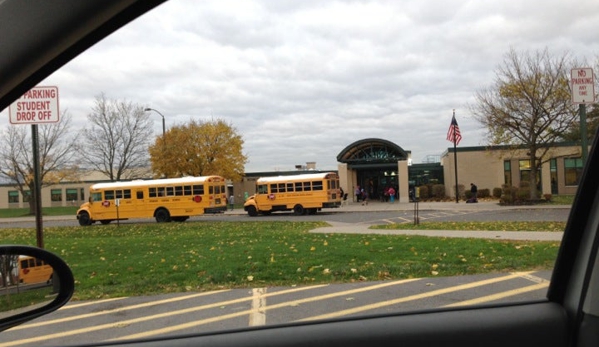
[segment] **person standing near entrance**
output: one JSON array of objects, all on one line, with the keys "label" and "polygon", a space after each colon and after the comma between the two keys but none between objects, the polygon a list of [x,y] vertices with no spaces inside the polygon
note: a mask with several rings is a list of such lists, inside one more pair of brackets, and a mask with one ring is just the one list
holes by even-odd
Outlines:
[{"label": "person standing near entrance", "polygon": [[470,188],[471,194],[471,202],[477,202],[477,186],[473,183],[471,183],[471,190]]},{"label": "person standing near entrance", "polygon": [[355,190],[356,202],[360,202],[361,198],[361,190],[359,185],[358,184],[355,188]]},{"label": "person standing near entrance", "polygon": [[388,192],[389,198],[391,203],[394,203],[395,197],[396,192],[394,188],[391,186],[390,188],[389,186]]},{"label": "person standing near entrance", "polygon": [[229,208],[232,212],[234,208],[234,196],[235,195],[231,194],[228,199]]}]

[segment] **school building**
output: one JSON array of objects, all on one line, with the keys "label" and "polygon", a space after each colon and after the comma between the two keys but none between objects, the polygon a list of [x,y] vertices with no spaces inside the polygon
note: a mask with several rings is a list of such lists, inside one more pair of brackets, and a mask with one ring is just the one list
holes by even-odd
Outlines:
[{"label": "school building", "polygon": [[[458,184],[468,188],[471,183],[475,183],[479,189],[488,189],[501,188],[505,183],[516,187],[523,181],[528,180],[530,173],[530,164],[526,149],[501,146],[458,147],[454,156],[454,148],[449,148],[442,153],[435,162],[413,163],[411,152],[388,140],[375,138],[369,138],[352,142],[336,156],[341,186],[351,201],[355,200],[355,188],[367,190],[370,200],[378,200],[386,187],[393,186],[402,202],[409,201],[409,192],[411,187],[426,184],[444,184],[446,196],[455,198],[456,165]],[[539,177],[541,194],[570,195],[575,193],[582,174],[583,167],[580,146],[573,143],[560,143],[548,148]],[[42,188],[42,206],[78,206],[88,199],[88,189],[91,184],[108,181],[107,177],[97,172],[86,172],[78,182],[63,182]],[[320,172],[314,162],[310,162],[305,165],[296,165],[295,170],[246,173],[241,182],[228,182],[229,194],[233,194],[239,204],[248,196],[255,193],[255,182],[260,177]],[[0,184],[0,208],[19,208],[28,207],[30,196],[27,192],[24,196],[10,183]]]}]

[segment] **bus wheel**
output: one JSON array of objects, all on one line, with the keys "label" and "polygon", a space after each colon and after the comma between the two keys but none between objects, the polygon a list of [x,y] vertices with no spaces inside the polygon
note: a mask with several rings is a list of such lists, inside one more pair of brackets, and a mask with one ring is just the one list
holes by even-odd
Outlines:
[{"label": "bus wheel", "polygon": [[108,224],[112,221],[110,220],[101,220],[100,223],[104,225]]},{"label": "bus wheel", "polygon": [[298,204],[294,206],[293,211],[295,215],[302,215],[306,212],[305,211],[302,205]]},{"label": "bus wheel", "polygon": [[255,206],[248,206],[247,209],[248,214],[250,217],[254,217],[258,215],[257,211]]},{"label": "bus wheel", "polygon": [[170,222],[170,214],[167,209],[161,208],[155,212],[155,217],[157,222],[160,223]]},{"label": "bus wheel", "polygon": [[88,212],[82,211],[81,213],[80,211],[78,218],[79,224],[82,226],[88,226],[92,224],[91,219]]}]

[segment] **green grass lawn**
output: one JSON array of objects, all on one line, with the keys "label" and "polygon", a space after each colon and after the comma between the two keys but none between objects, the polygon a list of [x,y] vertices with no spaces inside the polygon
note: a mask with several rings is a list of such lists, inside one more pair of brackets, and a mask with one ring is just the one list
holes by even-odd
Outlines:
[{"label": "green grass lawn", "polygon": [[[212,290],[222,288],[303,285],[474,274],[479,273],[552,269],[560,242],[503,241],[476,239],[433,238],[419,236],[335,234],[312,234],[307,231],[326,224],[322,222],[188,222],[157,224],[96,225],[89,227],[65,227],[45,228],[45,247],[60,256],[72,267],[76,282],[75,299],[93,299],[123,296],[147,295],[172,292]],[[0,242],[35,245],[35,231],[31,229],[0,229]]]}]

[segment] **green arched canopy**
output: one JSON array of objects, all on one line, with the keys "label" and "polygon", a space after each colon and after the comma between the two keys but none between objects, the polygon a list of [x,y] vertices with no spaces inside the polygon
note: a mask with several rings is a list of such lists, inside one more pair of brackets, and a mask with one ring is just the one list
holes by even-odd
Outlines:
[{"label": "green arched canopy", "polygon": [[337,155],[337,161],[341,163],[346,163],[351,168],[361,168],[374,167],[391,164],[395,164],[399,161],[408,159],[408,154],[402,148],[391,142],[383,139],[370,138],[357,141],[349,145]]}]

